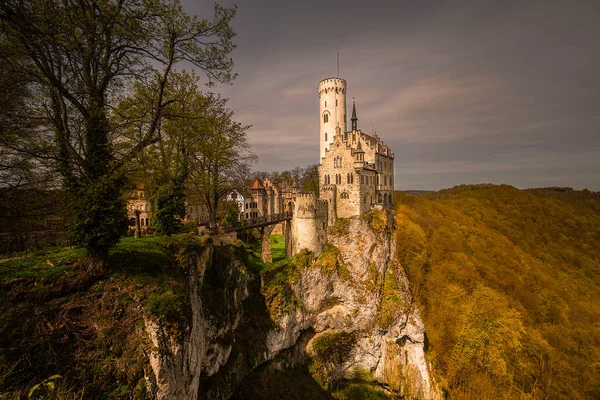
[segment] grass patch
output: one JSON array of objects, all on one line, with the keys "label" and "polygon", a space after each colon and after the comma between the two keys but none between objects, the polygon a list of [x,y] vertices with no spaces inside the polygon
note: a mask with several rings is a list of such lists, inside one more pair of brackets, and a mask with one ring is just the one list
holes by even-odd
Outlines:
[{"label": "grass patch", "polygon": [[284,235],[276,234],[271,234],[271,245],[272,251],[273,263],[276,263],[287,258],[285,251],[285,239]]},{"label": "grass patch", "polygon": [[85,398],[117,397],[122,398],[131,397],[134,389],[143,376],[147,360],[145,353],[149,344],[143,330],[143,316],[140,305],[149,316],[179,323],[188,315],[187,296],[184,271],[179,267],[175,257],[181,239],[180,235],[167,238],[148,236],[139,239],[123,238],[109,254],[107,273],[101,277],[92,277],[85,273],[82,262],[86,255],[84,249],[58,249],[32,252],[0,262],[0,330],[0,396],[24,398],[32,385],[56,374],[63,376],[62,389],[84,394]]},{"label": "grass patch", "polygon": [[40,251],[36,251],[29,253],[22,253],[11,258],[0,260],[0,285],[16,279],[27,279],[31,278],[52,280],[62,275],[69,274],[74,265],[86,256],[86,251],[83,249],[70,249],[66,248]]},{"label": "grass patch", "polygon": [[248,256],[246,260],[248,267],[257,272],[263,273],[277,268],[282,265],[286,264],[288,259],[285,253],[285,243],[283,235],[273,234],[271,236],[271,242],[273,262],[272,264],[266,264],[261,261],[261,252],[262,240],[258,240],[244,243],[247,251]]}]

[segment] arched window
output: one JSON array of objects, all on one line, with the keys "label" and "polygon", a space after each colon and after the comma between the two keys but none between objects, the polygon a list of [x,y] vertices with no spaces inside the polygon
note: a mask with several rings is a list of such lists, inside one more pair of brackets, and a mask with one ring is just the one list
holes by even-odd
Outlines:
[{"label": "arched window", "polygon": [[327,102],[325,99],[324,104],[324,106],[327,107]]},{"label": "arched window", "polygon": [[324,114],[324,123],[327,123],[328,121],[328,114]]},{"label": "arched window", "polygon": [[351,178],[350,177],[350,173],[348,173],[347,176],[347,184],[348,184],[352,183],[350,182]]},{"label": "arched window", "polygon": [[327,134],[325,131],[325,140],[327,143]]},{"label": "arched window", "polygon": [[382,203],[382,196],[380,192],[378,195],[378,203]]},{"label": "arched window", "polygon": [[344,199],[349,199],[349,197],[348,193],[344,192],[341,194],[341,198]]}]

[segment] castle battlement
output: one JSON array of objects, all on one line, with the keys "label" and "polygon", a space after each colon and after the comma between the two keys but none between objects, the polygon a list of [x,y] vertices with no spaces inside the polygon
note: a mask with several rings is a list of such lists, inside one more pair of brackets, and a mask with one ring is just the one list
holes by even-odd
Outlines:
[{"label": "castle battlement", "polygon": [[307,192],[303,193],[300,193],[296,195],[296,198],[315,198],[316,196],[317,195],[313,192]]},{"label": "castle battlement", "polygon": [[331,78],[327,78],[319,82],[319,86],[318,87],[320,96],[325,93],[333,91],[344,94],[346,93],[346,80],[342,78],[333,77]]},{"label": "castle battlement", "polygon": [[297,197],[295,204],[294,217],[300,219],[327,218],[328,206],[328,201],[316,198],[314,194],[304,194]]}]

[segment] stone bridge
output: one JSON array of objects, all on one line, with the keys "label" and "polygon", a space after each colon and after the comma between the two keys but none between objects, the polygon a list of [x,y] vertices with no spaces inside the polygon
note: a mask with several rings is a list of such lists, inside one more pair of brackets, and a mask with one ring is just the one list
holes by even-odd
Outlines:
[{"label": "stone bridge", "polygon": [[284,223],[283,227],[286,257],[290,257],[292,248],[291,243],[291,222],[293,215],[293,211],[282,212],[284,213],[272,214],[266,216],[258,217],[252,219],[242,220],[231,226],[226,228],[226,232],[235,232],[243,230],[256,228],[260,230],[262,239],[261,252],[261,261],[268,264],[272,263],[272,252],[270,236],[276,225],[282,222]]}]

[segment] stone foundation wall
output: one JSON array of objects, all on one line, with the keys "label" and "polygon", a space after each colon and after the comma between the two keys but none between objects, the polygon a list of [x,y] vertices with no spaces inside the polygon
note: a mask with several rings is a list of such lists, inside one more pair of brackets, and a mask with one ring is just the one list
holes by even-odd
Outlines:
[{"label": "stone foundation wall", "polygon": [[300,194],[296,199],[294,214],[292,221],[292,243],[291,241],[292,254],[296,254],[302,250],[307,249],[315,253],[315,255],[319,255],[323,246],[327,241],[327,227],[328,205],[327,201],[321,199],[317,199],[314,194]]}]

